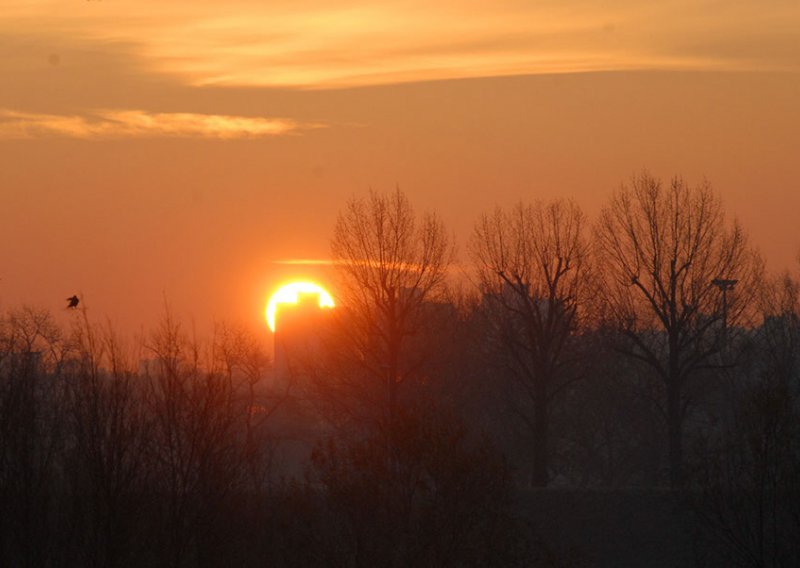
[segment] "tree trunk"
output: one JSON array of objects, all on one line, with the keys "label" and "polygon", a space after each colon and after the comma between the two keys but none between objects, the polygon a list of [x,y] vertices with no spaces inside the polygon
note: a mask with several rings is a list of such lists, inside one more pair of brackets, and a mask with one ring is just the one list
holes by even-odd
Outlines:
[{"label": "tree trunk", "polygon": [[546,390],[541,387],[536,387],[536,398],[534,402],[533,447],[532,487],[543,487],[547,486],[549,480],[548,473],[548,423]]},{"label": "tree trunk", "polygon": [[667,386],[668,407],[667,411],[669,451],[669,467],[670,485],[673,489],[683,487],[682,425],[682,420],[680,388],[676,379],[672,379]]}]

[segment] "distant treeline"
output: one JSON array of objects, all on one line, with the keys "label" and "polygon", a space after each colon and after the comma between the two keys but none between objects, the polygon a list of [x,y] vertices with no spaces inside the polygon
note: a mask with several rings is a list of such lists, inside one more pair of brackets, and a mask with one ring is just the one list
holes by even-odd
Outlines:
[{"label": "distant treeline", "polygon": [[28,307],[8,310],[0,321],[0,564],[16,566],[399,566],[576,565],[575,557],[539,536],[520,518],[515,493],[529,487],[591,490],[672,488],[676,502],[697,518],[697,563],[713,553],[721,565],[794,566],[800,561],[800,282],[790,274],[770,278],[741,227],[725,221],[721,203],[708,184],[693,187],[678,178],[666,184],[644,173],[617,191],[592,225],[576,204],[565,199],[499,208],[479,219],[468,249],[470,287],[453,285],[454,245],[437,214],[416,215],[402,191],[351,199],[340,213],[330,246],[339,277],[337,309],[278,322],[274,365],[263,349],[263,341],[235,325],[219,325],[210,339],[195,339],[168,313],[146,338],[133,344],[76,309],[71,329],[59,329],[48,312]]}]

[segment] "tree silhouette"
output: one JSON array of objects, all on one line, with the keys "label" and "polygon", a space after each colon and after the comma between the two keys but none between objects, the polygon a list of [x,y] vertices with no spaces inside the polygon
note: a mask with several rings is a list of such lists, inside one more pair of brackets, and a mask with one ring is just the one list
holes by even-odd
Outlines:
[{"label": "tree silhouette", "polygon": [[257,346],[239,336],[222,331],[207,348],[198,339],[188,336],[168,311],[145,345],[151,357],[142,375],[145,385],[145,401],[151,420],[151,463],[154,478],[153,489],[161,498],[158,539],[167,565],[178,567],[195,557],[201,563],[212,565],[221,562],[217,557],[225,544],[219,542],[219,535],[228,528],[221,521],[229,504],[246,490],[251,492],[258,477],[258,455],[254,456],[252,410],[256,402],[253,382],[258,381],[263,358],[257,351]]},{"label": "tree silhouette", "polygon": [[30,306],[7,311],[0,320],[0,503],[0,561],[9,565],[30,566],[46,565],[54,561],[58,534],[54,521],[54,503],[59,485],[57,469],[59,452],[67,437],[62,399],[63,391],[61,380],[65,361],[71,353],[71,347],[49,312]]},{"label": "tree silhouette", "polygon": [[701,536],[720,549],[719,555],[733,566],[796,566],[800,561],[800,498],[800,389],[800,303],[797,296],[800,283],[788,274],[766,285],[762,306],[764,322],[754,335],[753,364],[746,367],[747,379],[737,396],[734,421],[714,439],[711,454],[698,476],[700,490],[695,495],[694,510],[702,522]]},{"label": "tree silhouette", "polygon": [[[660,408],[666,420],[668,435],[670,484],[675,487],[683,483],[683,424],[691,401],[687,387],[701,370],[720,366],[719,355],[724,346],[727,329],[741,324],[752,307],[760,274],[760,263],[740,227],[726,225],[721,203],[707,182],[693,188],[678,177],[666,186],[646,172],[633,178],[630,186],[621,187],[602,211],[595,232],[599,266],[605,278],[603,290],[609,312],[627,337],[626,353],[652,369],[663,385],[665,400]],[[738,280],[735,290],[722,292],[714,280]]]},{"label": "tree silhouette", "polygon": [[426,358],[429,352],[420,336],[430,328],[438,299],[442,297],[447,273],[453,254],[453,249],[440,218],[432,214],[417,216],[405,195],[398,189],[389,194],[370,193],[367,198],[352,198],[338,217],[331,243],[332,258],[339,275],[339,306],[335,312],[334,348],[327,350],[337,375],[325,379],[327,399],[340,401],[339,411],[352,414],[377,413],[374,425],[388,429],[397,413],[402,387],[418,380],[424,375]]},{"label": "tree silhouette", "polygon": [[459,419],[441,408],[415,408],[410,412],[400,409],[392,426],[396,443],[388,449],[380,432],[373,432],[358,440],[329,440],[318,445],[312,454],[308,485],[316,508],[311,529],[306,539],[306,564],[328,563],[352,566],[497,566],[524,565],[524,544],[517,524],[509,514],[510,478],[503,460],[485,439],[471,439]]},{"label": "tree silhouette", "polygon": [[109,326],[103,328],[90,324],[85,308],[73,326],[71,340],[76,352],[65,373],[64,405],[68,414],[67,426],[71,441],[63,457],[68,466],[71,492],[72,540],[82,562],[90,566],[110,566],[123,564],[130,549],[136,523],[142,512],[142,493],[147,485],[150,430],[142,398],[142,386],[136,378],[134,362],[120,339]]},{"label": "tree silhouette", "polygon": [[507,212],[499,208],[491,215],[484,215],[476,226],[471,248],[495,341],[505,357],[505,368],[514,379],[531,407],[519,413],[533,435],[533,485],[542,487],[548,483],[549,423],[551,407],[556,398],[574,376],[568,368],[571,362],[570,340],[577,329],[586,281],[588,248],[583,235],[583,215],[576,204],[565,200],[531,205],[519,204]]}]

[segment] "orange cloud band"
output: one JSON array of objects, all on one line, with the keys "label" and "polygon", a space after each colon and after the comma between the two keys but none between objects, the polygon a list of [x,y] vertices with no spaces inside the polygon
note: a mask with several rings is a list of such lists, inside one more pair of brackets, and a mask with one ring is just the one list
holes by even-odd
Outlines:
[{"label": "orange cloud band", "polygon": [[144,138],[167,137],[222,139],[257,138],[291,134],[305,130],[325,127],[321,124],[301,123],[290,119],[190,113],[154,113],[142,110],[96,110],[83,115],[62,115],[21,112],[8,109],[0,109],[0,139],[25,139],[47,137],[62,137],[82,139]]}]

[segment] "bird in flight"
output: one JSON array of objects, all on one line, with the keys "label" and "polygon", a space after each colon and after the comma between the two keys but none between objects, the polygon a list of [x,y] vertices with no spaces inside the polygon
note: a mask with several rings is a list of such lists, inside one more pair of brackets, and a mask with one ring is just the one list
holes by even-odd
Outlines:
[{"label": "bird in flight", "polygon": [[76,308],[78,305],[80,300],[79,299],[76,295],[71,296],[73,297],[67,298],[68,304],[67,308]]}]

